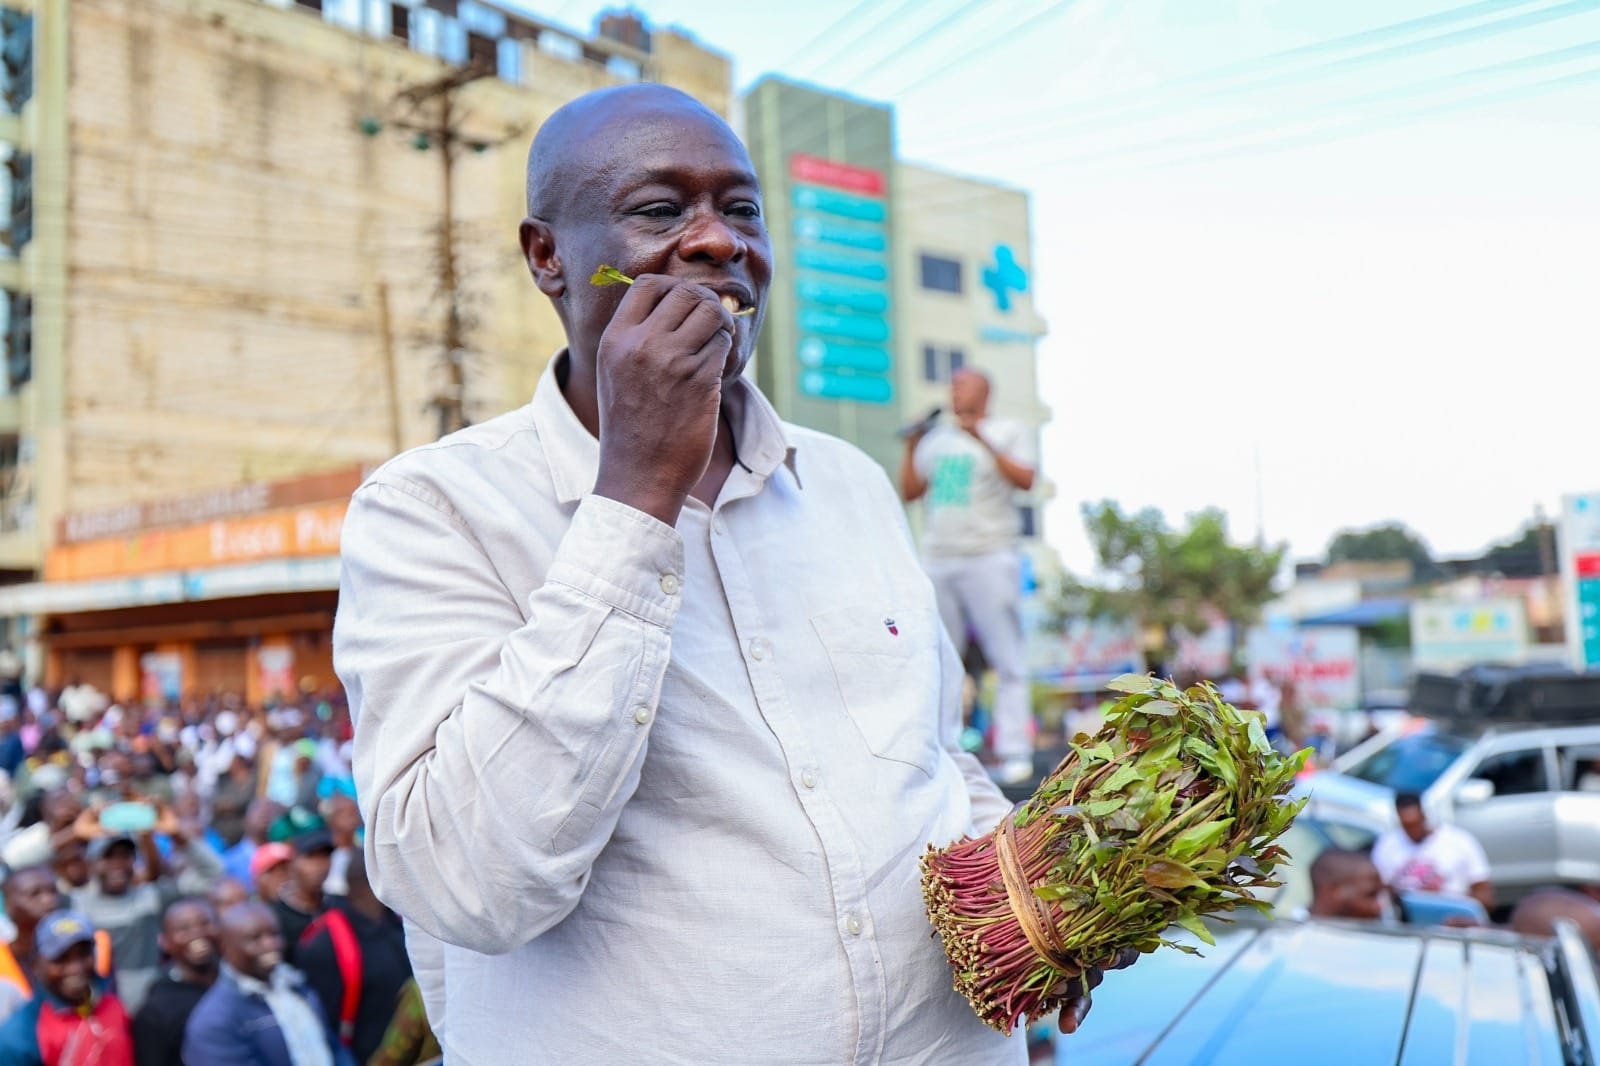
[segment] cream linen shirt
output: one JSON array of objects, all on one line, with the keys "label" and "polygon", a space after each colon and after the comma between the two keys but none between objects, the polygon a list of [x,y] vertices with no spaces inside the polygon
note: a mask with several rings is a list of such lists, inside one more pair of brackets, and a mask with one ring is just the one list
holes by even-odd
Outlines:
[{"label": "cream linen shirt", "polygon": [[391,460],[354,495],[346,521],[334,658],[356,722],[354,768],[378,896],[443,947],[443,988],[429,988],[451,1066],[661,1064],[928,1064],[1022,1064],[1025,1048],[988,1030],[952,988],[951,973],[922,909],[918,861],[926,848],[993,825],[1010,806],[957,743],[961,674],[886,475],[850,444],[781,422],[759,391],[741,379],[727,392],[740,459],[712,508],[689,499],[675,528],[592,492],[599,448],[568,407],[554,375],[559,354],[526,407]]}]

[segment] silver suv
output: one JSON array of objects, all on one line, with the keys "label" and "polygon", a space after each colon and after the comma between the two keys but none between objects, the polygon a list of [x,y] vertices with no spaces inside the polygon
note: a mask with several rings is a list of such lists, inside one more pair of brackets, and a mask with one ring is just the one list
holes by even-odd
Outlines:
[{"label": "silver suv", "polygon": [[1491,879],[1502,902],[1510,902],[1533,887],[1558,883],[1600,884],[1600,725],[1541,727],[1491,727],[1477,734],[1431,725],[1420,730],[1377,737],[1338,760],[1333,769],[1307,778],[1313,813],[1337,821],[1342,813],[1395,824],[1394,797],[1401,792],[1420,792],[1428,817],[1437,822],[1454,824],[1472,833],[1483,846],[1491,866]]}]

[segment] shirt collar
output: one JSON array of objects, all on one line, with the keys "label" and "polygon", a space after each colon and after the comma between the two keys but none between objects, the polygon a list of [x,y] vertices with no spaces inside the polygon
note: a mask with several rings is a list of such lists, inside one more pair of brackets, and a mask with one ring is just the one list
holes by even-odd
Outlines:
[{"label": "shirt collar", "polygon": [[[580,422],[563,395],[556,373],[569,357],[564,347],[551,358],[537,385],[532,402],[535,427],[551,473],[553,486],[562,504],[573,504],[592,491],[598,472],[599,443]],[[782,464],[800,485],[795,450],[778,415],[764,395],[742,376],[724,388],[724,407],[735,430],[736,451],[742,463],[764,482]]]}]

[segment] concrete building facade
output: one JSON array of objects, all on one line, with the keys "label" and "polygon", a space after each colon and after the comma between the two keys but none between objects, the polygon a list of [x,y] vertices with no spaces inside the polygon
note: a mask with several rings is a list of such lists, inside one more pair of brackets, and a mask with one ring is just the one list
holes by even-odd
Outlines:
[{"label": "concrete building facade", "polygon": [[[949,409],[949,373],[960,366],[980,370],[992,380],[991,413],[1028,426],[1037,455],[1040,431],[1052,414],[1038,394],[1037,346],[1047,329],[1033,302],[1030,205],[1026,193],[1000,185],[899,162],[895,168],[895,300],[898,311],[898,384],[904,409],[913,420],[937,407]],[[1016,496],[1022,519],[1024,548],[1038,568],[1054,569],[1054,554],[1044,544],[1040,516],[1051,487],[1049,468],[1042,466],[1034,490]]]},{"label": "concrete building facade", "polygon": [[[9,311],[6,388],[0,399],[0,569],[16,584],[0,590],[0,607],[52,682],[74,671],[131,696],[132,662],[163,647],[189,665],[185,689],[232,673],[200,666],[194,647],[225,644],[216,664],[285,637],[323,634],[334,585],[338,517],[356,472],[461,421],[478,421],[525,402],[561,336],[558,320],[528,280],[514,236],[524,209],[524,151],[533,131],[553,109],[586,90],[643,79],[676,85],[726,114],[731,98],[730,61],[681,35],[615,16],[592,38],[473,0],[4,0],[7,103],[0,139],[12,152],[10,219],[0,277]],[[232,494],[259,507],[210,512],[192,502]],[[152,545],[175,540],[196,544],[152,569]],[[248,598],[320,596],[309,608]],[[300,629],[263,631],[262,617]],[[321,484],[309,500],[293,484]]]}]

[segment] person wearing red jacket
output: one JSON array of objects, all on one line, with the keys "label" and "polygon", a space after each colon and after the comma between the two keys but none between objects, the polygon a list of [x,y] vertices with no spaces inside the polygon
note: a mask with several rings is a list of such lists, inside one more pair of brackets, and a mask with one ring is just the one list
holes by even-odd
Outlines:
[{"label": "person wearing red jacket", "polygon": [[122,1004],[95,972],[95,927],[85,916],[71,910],[59,910],[48,916],[35,931],[35,947],[39,985],[33,998],[0,1026],[0,1061],[11,1066],[135,1066],[130,1021]]}]

